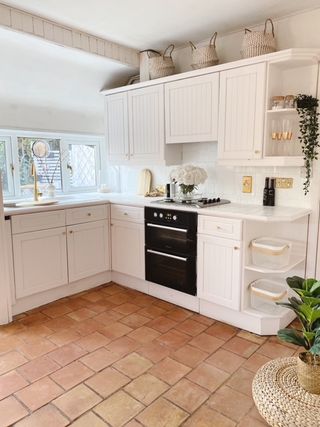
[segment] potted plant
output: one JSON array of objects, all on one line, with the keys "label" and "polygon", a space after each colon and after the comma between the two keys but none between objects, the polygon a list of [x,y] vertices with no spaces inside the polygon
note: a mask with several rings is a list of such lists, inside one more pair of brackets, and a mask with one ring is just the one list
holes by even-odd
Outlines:
[{"label": "potted plant", "polygon": [[319,100],[311,95],[300,94],[295,98],[299,120],[300,134],[298,138],[301,144],[305,165],[306,172],[305,181],[303,187],[305,195],[309,192],[310,182],[312,171],[312,161],[318,159],[319,137],[319,121],[318,117],[319,115],[318,110]]},{"label": "potted plant", "polygon": [[278,337],[283,341],[294,344],[300,347],[304,347],[306,351],[300,353],[297,362],[297,374],[300,385],[306,390],[311,393],[320,394],[320,282],[315,279],[304,279],[296,276],[287,278],[287,282],[291,289],[299,295],[299,298],[293,296],[288,298],[288,302],[276,303],[294,311],[300,321],[301,327],[297,329],[291,328],[282,329],[278,331]]},{"label": "potted plant", "polygon": [[201,184],[205,182],[207,178],[207,173],[203,168],[191,165],[184,165],[178,167],[171,172],[170,176],[171,180],[178,183],[182,194],[184,198],[192,198],[192,193],[197,189],[199,184]]}]

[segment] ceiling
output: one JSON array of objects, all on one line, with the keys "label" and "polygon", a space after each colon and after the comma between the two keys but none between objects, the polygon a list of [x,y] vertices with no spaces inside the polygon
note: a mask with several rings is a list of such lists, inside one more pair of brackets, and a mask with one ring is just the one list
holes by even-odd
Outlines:
[{"label": "ceiling", "polygon": [[3,0],[8,4],[76,28],[137,49],[154,48],[164,48],[170,41],[178,45],[191,39],[196,42],[206,39],[215,31],[222,33],[236,30],[262,22],[269,16],[275,18],[294,13],[300,11],[320,7],[319,0],[185,0],[61,0]]}]

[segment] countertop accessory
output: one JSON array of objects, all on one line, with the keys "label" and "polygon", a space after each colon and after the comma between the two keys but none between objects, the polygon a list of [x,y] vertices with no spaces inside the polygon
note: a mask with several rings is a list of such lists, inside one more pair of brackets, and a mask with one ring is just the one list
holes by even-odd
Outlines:
[{"label": "countertop accessory", "polygon": [[156,55],[151,57],[149,52],[149,66],[150,78],[153,79],[164,77],[174,74],[175,68],[172,57],[172,53],[174,49],[174,45],[170,44],[165,50],[163,54]]},{"label": "countertop accessory", "polygon": [[[245,28],[245,33],[243,39],[241,50],[241,54],[242,58],[249,58],[265,54],[271,53],[276,51],[276,42],[274,30],[274,25],[272,19],[268,18],[265,23],[264,31],[253,31],[249,29]],[[267,32],[267,26],[269,22],[271,26],[271,32]]]},{"label": "countertop accessory", "polygon": [[192,63],[191,65],[192,69],[199,69],[219,64],[219,59],[216,50],[216,42],[217,32],[215,32],[211,38],[208,46],[202,46],[196,47],[190,40],[189,42],[192,52]]},{"label": "countertop accessory", "polygon": [[143,169],[140,173],[139,179],[138,190],[137,194],[140,195],[145,195],[151,191],[152,175],[151,171],[148,169]]},{"label": "countertop accessory", "polygon": [[171,171],[170,176],[171,179],[178,183],[181,191],[181,198],[185,198],[187,200],[193,199],[192,194],[197,189],[199,184],[203,184],[206,180],[208,176],[206,172],[203,168],[199,167],[190,164],[188,165],[182,165]]}]

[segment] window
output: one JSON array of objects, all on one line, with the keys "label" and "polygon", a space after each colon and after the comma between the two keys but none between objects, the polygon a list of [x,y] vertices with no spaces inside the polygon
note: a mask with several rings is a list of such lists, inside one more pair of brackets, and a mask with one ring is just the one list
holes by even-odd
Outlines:
[{"label": "window", "polygon": [[[54,134],[35,132],[10,131],[6,132],[0,130],[0,172],[2,176],[2,184],[5,197],[12,196],[32,197],[33,189],[33,178],[31,172],[33,162],[36,167],[40,189],[45,193],[47,185],[53,183],[58,191],[69,192],[93,191],[97,188],[101,159],[100,145],[103,140],[103,137],[65,134]],[[49,147],[49,155],[45,158],[38,158],[33,155],[32,148],[33,143],[38,140],[45,141]]]},{"label": "window", "polygon": [[[60,139],[35,138],[23,137],[18,137],[18,151],[20,170],[20,189],[22,195],[28,195],[33,188],[33,178],[31,174],[31,167],[32,163],[35,163],[39,184],[44,186],[50,184],[55,184],[57,191],[62,190],[61,161]],[[50,150],[49,154],[47,158],[38,158],[33,155],[32,150],[32,144],[40,139],[45,141],[49,144]]]}]

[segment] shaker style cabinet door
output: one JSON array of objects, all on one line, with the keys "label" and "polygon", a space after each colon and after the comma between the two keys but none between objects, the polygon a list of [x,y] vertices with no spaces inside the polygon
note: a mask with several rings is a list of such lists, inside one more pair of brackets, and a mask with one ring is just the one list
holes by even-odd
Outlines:
[{"label": "shaker style cabinet door", "polygon": [[165,106],[166,128],[166,143],[185,143],[209,141],[217,141],[218,123],[219,80],[219,73],[214,73],[206,75],[179,80],[165,84]]},{"label": "shaker style cabinet door", "polygon": [[262,153],[265,99],[265,85],[266,63],[261,63],[228,70],[220,73],[219,129],[218,142],[218,157],[221,159],[257,159],[262,157]]},{"label": "shaker style cabinet door", "polygon": [[129,124],[129,133],[130,159],[136,162],[149,161],[158,161],[164,159],[164,106],[163,85],[157,85],[149,87],[128,91],[128,98]]},{"label": "shaker style cabinet door", "polygon": [[144,244],[144,224],[135,223],[133,222],[112,220],[111,229],[112,255],[112,270],[131,276],[143,279],[145,279]]},{"label": "shaker style cabinet door", "polygon": [[68,255],[69,277],[69,282],[73,282],[103,272],[108,271],[110,268],[109,256],[110,258],[109,243],[108,221],[103,220],[92,222],[69,226],[67,228]]},{"label": "shaker style cabinet door", "polygon": [[199,235],[198,238],[198,261],[197,296],[202,299],[222,306],[234,309],[239,310],[240,304],[241,274],[241,251],[240,242],[235,240]]},{"label": "shaker style cabinet door", "polygon": [[107,154],[109,161],[115,163],[122,163],[129,160],[129,150],[128,127],[128,110],[127,93],[121,93],[117,94],[106,96],[105,107],[105,115]]},{"label": "shaker style cabinet door", "polygon": [[17,299],[23,297],[51,289],[68,283],[67,260],[66,231],[65,227],[60,227],[47,230],[37,231],[13,235],[13,245],[14,267],[16,294]]}]

